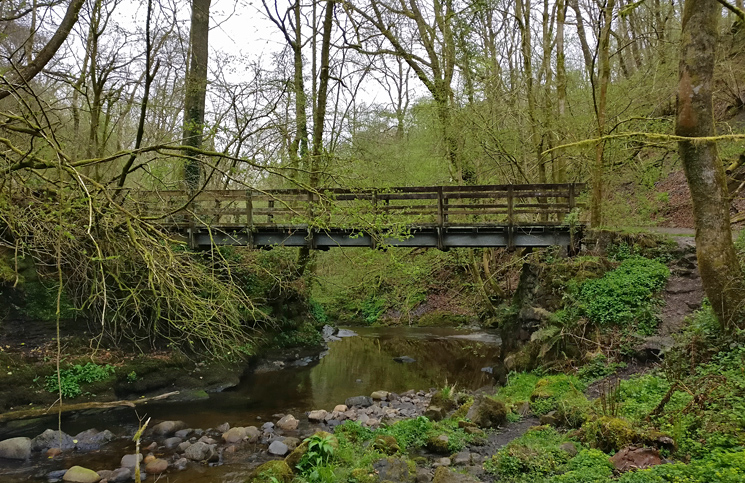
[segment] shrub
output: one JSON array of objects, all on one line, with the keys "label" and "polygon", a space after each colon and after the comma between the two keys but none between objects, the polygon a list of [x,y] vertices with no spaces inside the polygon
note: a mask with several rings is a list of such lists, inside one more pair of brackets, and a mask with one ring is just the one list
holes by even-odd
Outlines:
[{"label": "shrub", "polygon": [[586,281],[581,287],[579,300],[585,314],[590,320],[603,326],[628,326],[635,321],[645,332],[651,330],[655,324],[652,312],[653,302],[652,296],[664,286],[669,275],[669,269],[661,262],[638,256],[633,256],[626,259],[614,270],[605,274],[602,278]]},{"label": "shrub", "polygon": [[[84,365],[75,365],[68,369],[60,370],[60,381],[62,396],[66,398],[74,398],[82,393],[81,383],[86,384],[106,379],[114,373],[114,367],[110,365],[101,366],[90,362]],[[45,382],[45,389],[51,393],[55,393],[59,390],[57,374],[54,374],[46,377]]]},{"label": "shrub", "polygon": [[535,481],[541,478],[562,472],[570,458],[569,454],[559,448],[562,442],[566,441],[564,437],[554,429],[546,426],[541,426],[530,430],[501,449],[492,458],[485,463],[484,467],[487,472],[498,475],[503,481],[514,481],[520,479],[527,481]]}]

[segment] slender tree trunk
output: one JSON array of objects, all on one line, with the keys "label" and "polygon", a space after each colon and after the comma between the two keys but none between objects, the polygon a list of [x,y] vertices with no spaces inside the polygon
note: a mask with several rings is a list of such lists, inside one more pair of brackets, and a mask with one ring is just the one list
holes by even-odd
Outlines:
[{"label": "slender tree trunk", "polygon": [[[679,141],[679,151],[692,197],[699,269],[706,294],[722,325],[728,329],[745,326],[741,319],[744,295],[742,273],[732,241],[729,212],[729,201],[723,164],[718,157],[716,143],[709,142]],[[712,96],[719,19],[721,15],[721,5],[715,0],[686,0],[682,20],[681,52],[679,70],[679,84],[677,102],[676,135],[690,137],[706,137],[714,135],[714,126]]]},{"label": "slender tree trunk", "polygon": [[[557,48],[556,64],[557,116],[557,141],[559,145],[563,144],[565,136],[565,128],[564,124],[565,118],[566,96],[566,68],[564,44],[564,33],[566,10],[567,9],[565,0],[559,0],[557,18],[556,50]],[[566,182],[566,158],[563,152],[559,152],[556,162],[556,171],[555,176],[556,182],[561,183]]]},{"label": "slender tree trunk", "polygon": [[595,161],[592,172],[591,227],[597,227],[602,224],[603,169],[604,157],[604,149],[605,141],[601,139],[605,134],[607,91],[610,78],[610,32],[615,0],[608,0],[604,13],[604,22],[600,33],[599,44],[599,70],[596,108],[598,141],[596,145],[596,152]]},{"label": "slender tree trunk", "polygon": [[[190,40],[190,66],[186,77],[184,110],[183,145],[201,149],[203,139],[203,128],[205,116],[205,105],[207,82],[209,19],[211,0],[192,0],[192,6]],[[187,188],[192,191],[197,190],[200,184],[202,173],[201,162],[196,151],[188,151],[190,158],[185,162],[184,177]]]}]

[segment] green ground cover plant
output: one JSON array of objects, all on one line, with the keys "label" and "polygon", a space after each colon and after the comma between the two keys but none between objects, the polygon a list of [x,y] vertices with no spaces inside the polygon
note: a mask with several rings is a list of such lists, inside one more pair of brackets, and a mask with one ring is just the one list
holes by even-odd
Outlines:
[{"label": "green ground cover plant", "polygon": [[81,384],[88,384],[106,379],[114,374],[115,368],[110,365],[98,365],[90,362],[84,365],[77,364],[68,369],[61,370],[59,385],[58,379],[56,374],[45,377],[45,388],[48,392],[55,393],[61,388],[62,396],[66,398],[73,398],[82,394],[82,389]]}]

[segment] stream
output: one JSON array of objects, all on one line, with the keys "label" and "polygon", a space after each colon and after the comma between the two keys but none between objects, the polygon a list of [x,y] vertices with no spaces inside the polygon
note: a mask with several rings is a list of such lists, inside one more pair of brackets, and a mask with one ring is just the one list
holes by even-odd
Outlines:
[{"label": "stream", "polygon": [[[228,421],[231,426],[261,426],[264,422],[277,420],[276,414],[293,414],[304,424],[308,424],[304,412],[316,409],[331,409],[349,397],[369,394],[378,390],[396,392],[443,387],[447,384],[460,389],[474,389],[494,383],[489,369],[498,363],[501,342],[495,333],[473,329],[431,328],[378,328],[356,327],[339,331],[342,336],[328,343],[328,350],[312,360],[301,360],[299,365],[263,364],[261,369],[248,372],[237,386],[219,393],[211,393],[208,399],[182,402],[158,402],[132,409],[125,408],[90,414],[80,413],[65,417],[62,422],[62,430],[71,436],[91,428],[106,429],[122,437],[104,446],[100,451],[85,454],[65,453],[63,458],[49,459],[36,453],[26,463],[0,459],[0,481],[9,483],[48,481],[46,475],[50,472],[78,464],[96,470],[116,468],[122,455],[133,451],[134,445],[129,438],[136,431],[139,417],[152,417],[154,422],[161,420],[183,420],[189,427],[207,429]],[[168,473],[168,482],[243,482],[249,468],[256,465],[254,458],[246,457],[245,461],[212,467],[191,464],[186,471]],[[17,436],[33,437],[49,428],[57,428],[56,418],[47,420],[9,423],[0,428],[0,440]],[[404,363],[393,360],[400,357],[412,358],[413,362]]]}]

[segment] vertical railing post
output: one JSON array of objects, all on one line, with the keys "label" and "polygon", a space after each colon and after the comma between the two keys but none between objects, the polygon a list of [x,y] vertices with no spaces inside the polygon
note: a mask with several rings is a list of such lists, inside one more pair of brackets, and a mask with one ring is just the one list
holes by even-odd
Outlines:
[{"label": "vertical railing post", "polygon": [[274,199],[270,199],[269,201],[268,199],[268,205],[267,222],[269,223],[273,223],[273,216],[272,212],[275,204]]},{"label": "vertical railing post", "polygon": [[575,207],[576,206],[575,191],[575,183],[571,183],[569,186],[569,198],[568,196],[569,212],[571,213]]},{"label": "vertical railing post", "polygon": [[252,193],[252,189],[248,189],[246,192],[246,225],[247,245],[253,249],[253,208]]},{"label": "vertical railing post", "polygon": [[507,192],[507,225],[512,226],[514,221],[513,218],[513,208],[514,190],[512,185],[509,185]]},{"label": "vertical railing post", "polygon": [[437,243],[438,249],[443,250],[445,249],[444,240],[445,209],[443,189],[442,185],[436,188],[437,196],[437,201],[438,205],[437,212],[437,225],[436,229],[437,235]]}]

